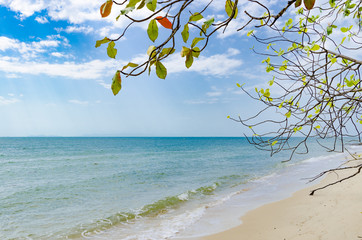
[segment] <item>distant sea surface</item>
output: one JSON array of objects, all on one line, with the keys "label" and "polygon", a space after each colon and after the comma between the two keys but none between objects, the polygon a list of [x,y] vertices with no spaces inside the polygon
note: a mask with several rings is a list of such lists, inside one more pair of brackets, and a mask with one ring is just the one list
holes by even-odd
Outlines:
[{"label": "distant sea surface", "polygon": [[312,145],[308,156],[298,156],[290,163],[280,163],[289,157],[288,152],[282,152],[271,159],[268,152],[258,150],[252,146],[243,138],[0,138],[0,240],[19,239],[106,239],[110,236],[114,239],[164,239],[173,237],[199,221],[210,208],[222,203],[234,195],[243,196],[246,186],[251,183],[280,172],[313,157],[317,159],[326,153],[320,151],[319,145]]}]

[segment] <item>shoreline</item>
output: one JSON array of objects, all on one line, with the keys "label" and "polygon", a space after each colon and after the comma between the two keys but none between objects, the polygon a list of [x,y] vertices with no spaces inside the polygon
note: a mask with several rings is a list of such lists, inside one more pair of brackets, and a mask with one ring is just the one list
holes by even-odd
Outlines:
[{"label": "shoreline", "polygon": [[[295,192],[292,196],[279,201],[269,203],[248,212],[240,218],[242,223],[238,226],[222,232],[205,236],[186,238],[177,238],[188,240],[232,240],[236,239],[261,240],[288,240],[292,239],[299,240],[339,240],[343,239],[356,240],[362,239],[362,172],[353,178],[316,192],[313,197],[309,195],[310,191],[319,187],[340,179],[357,170],[355,169],[338,174],[330,173],[323,177],[320,182]],[[354,161],[349,165],[358,163]]]}]

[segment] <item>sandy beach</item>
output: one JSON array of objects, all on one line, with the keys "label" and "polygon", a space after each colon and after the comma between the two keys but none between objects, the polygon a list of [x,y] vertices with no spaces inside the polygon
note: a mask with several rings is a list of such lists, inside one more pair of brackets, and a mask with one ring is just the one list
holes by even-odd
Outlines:
[{"label": "sandy beach", "polygon": [[[362,239],[362,173],[353,178],[320,191],[318,191],[312,196],[309,195],[312,189],[322,186],[342,178],[348,174],[356,172],[356,169],[348,172],[346,171],[338,175],[334,173],[330,173],[318,184],[299,191],[294,193],[292,197],[276,202],[265,205],[249,212],[242,217],[242,225],[223,232],[209,236],[196,239],[200,240],[239,240],[243,239],[252,240],[315,240],[355,240]],[[349,164],[354,165],[360,164],[360,162],[354,161]]]}]

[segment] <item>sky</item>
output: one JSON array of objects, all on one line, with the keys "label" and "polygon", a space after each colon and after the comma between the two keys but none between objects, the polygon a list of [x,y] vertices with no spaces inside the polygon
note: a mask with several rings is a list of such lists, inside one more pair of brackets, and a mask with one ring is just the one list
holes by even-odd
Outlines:
[{"label": "sky", "polygon": [[[117,37],[127,25],[126,19],[114,20],[123,7],[114,6],[111,15],[107,18],[100,18],[99,7],[103,4],[102,0],[75,1],[35,0],[0,0],[0,136],[242,136],[248,130],[226,117],[249,116],[258,109],[254,102],[237,87],[236,83],[245,83],[246,88],[250,90],[264,85],[270,80],[261,61],[262,57],[254,54],[250,49],[254,44],[251,38],[246,37],[246,31],[234,31],[245,19],[245,15],[240,14],[224,33],[218,33],[212,38],[207,47],[190,69],[186,69],[179,53],[183,43],[178,41],[178,48],[171,58],[164,63],[169,72],[165,80],[159,79],[153,71],[150,76],[144,74],[138,77],[123,79],[121,92],[117,96],[113,96],[110,86],[114,72],[130,61],[136,62],[144,56],[148,46],[153,45],[147,36],[146,28],[148,23],[133,27],[127,33],[124,39],[115,43],[118,53],[116,59],[110,59],[106,53],[106,44],[95,49],[95,42],[106,37]],[[222,19],[224,12],[224,1],[215,0],[206,16]],[[241,12],[243,8],[256,13],[261,11],[245,1],[241,1],[239,7]],[[196,11],[206,0],[198,0],[190,9]],[[148,10],[143,10],[133,16],[138,17],[146,16]],[[190,29],[190,35],[195,36],[199,33],[194,29]],[[168,31],[160,28],[160,39]]]}]

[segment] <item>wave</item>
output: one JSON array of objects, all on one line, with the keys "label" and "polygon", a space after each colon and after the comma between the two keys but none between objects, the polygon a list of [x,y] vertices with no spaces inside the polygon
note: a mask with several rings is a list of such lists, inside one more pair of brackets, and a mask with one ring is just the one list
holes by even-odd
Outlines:
[{"label": "wave", "polygon": [[[183,193],[172,196],[169,196],[152,203],[145,205],[139,209],[135,209],[124,212],[119,212],[106,218],[98,220],[90,224],[78,226],[76,229],[73,229],[72,233],[67,235],[67,238],[73,239],[82,238],[92,238],[100,235],[106,231],[116,226],[135,224],[140,220],[147,218],[155,218],[168,213],[175,211],[180,208],[185,204],[197,199],[201,199],[214,194],[216,190],[231,183],[225,180],[235,179],[246,176],[234,175],[231,176],[226,176],[219,179],[223,181],[216,182],[210,185],[203,186],[196,189],[187,191]],[[194,219],[195,221],[201,217],[206,209],[220,204],[229,199],[234,195],[246,191],[243,189],[229,194],[210,203],[205,204],[202,206],[175,216],[174,215],[174,221],[176,221],[173,225],[174,230],[170,231],[170,226],[159,233],[164,232],[176,232],[190,224],[190,219]],[[183,219],[181,215],[187,216],[187,222],[183,222],[180,226],[180,219]],[[240,185],[246,181],[239,181]],[[171,226],[171,221],[166,224]],[[131,238],[129,239],[143,239],[141,238]]]}]

